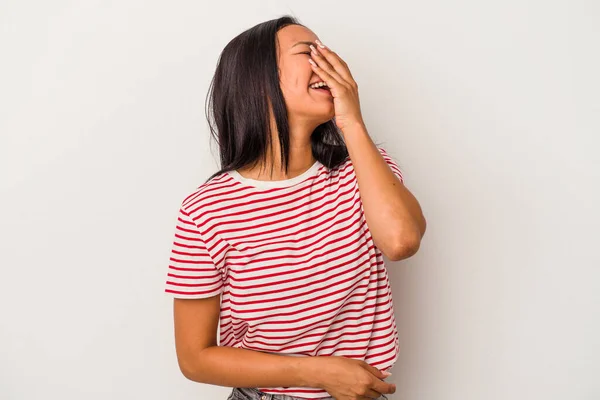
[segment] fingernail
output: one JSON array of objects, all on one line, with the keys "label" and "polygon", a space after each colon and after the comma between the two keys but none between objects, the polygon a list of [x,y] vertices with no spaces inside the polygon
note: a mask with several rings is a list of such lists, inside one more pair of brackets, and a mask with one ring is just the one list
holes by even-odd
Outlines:
[{"label": "fingernail", "polygon": [[388,376],[392,375],[391,373],[386,371],[382,371],[382,374],[387,377]]},{"label": "fingernail", "polygon": [[322,43],[321,41],[317,40],[314,41],[322,48],[326,48],[325,47]]}]

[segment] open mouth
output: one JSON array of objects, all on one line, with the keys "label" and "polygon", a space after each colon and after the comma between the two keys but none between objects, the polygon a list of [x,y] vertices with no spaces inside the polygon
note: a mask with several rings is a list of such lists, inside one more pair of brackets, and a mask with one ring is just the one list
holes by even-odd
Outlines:
[{"label": "open mouth", "polygon": [[331,92],[328,86],[323,86],[319,87],[308,87],[311,89],[315,91],[330,95],[331,95]]}]

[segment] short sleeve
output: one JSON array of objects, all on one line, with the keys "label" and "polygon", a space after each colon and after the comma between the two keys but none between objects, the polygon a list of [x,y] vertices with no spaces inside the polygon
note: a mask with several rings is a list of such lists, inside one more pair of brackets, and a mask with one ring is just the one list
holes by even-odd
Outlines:
[{"label": "short sleeve", "polygon": [[390,156],[384,148],[377,146],[377,147],[381,154],[384,159],[394,174],[398,177],[400,181],[404,183],[403,175],[395,159]]},{"label": "short sleeve", "polygon": [[176,298],[192,299],[207,298],[220,294],[224,288],[221,275],[209,253],[203,238],[195,222],[182,206],[179,211],[171,251],[166,282],[165,292]]}]

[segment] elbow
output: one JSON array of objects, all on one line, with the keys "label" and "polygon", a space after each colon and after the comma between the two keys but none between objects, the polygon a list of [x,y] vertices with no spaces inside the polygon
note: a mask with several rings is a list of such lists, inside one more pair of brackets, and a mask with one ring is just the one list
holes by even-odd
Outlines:
[{"label": "elbow", "polygon": [[193,378],[197,375],[191,367],[183,364],[184,363],[179,363],[179,369],[183,376],[189,380],[194,380]]},{"label": "elbow", "polygon": [[186,379],[196,382],[200,382],[201,380],[199,371],[198,358],[190,358],[184,359],[178,357],[178,364],[180,371]]},{"label": "elbow", "polygon": [[424,228],[422,231],[416,232],[410,235],[404,235],[402,239],[396,242],[398,243],[395,248],[391,255],[390,260],[397,261],[411,257],[417,253],[420,248],[421,243],[421,239],[424,233]]},{"label": "elbow", "polygon": [[394,251],[390,258],[391,261],[399,261],[411,257],[419,251],[420,245],[420,241],[416,241],[409,244],[405,244],[397,247],[396,251]]},{"label": "elbow", "polygon": [[218,347],[218,345],[210,345],[206,347],[202,347],[200,350],[189,352],[186,356],[182,356],[181,361],[178,357],[179,368],[182,374],[189,380],[200,383],[210,383],[210,367],[207,367],[210,363],[208,355],[203,354],[204,351],[210,348]]},{"label": "elbow", "polygon": [[421,239],[424,235],[426,230],[427,224],[427,222],[422,212],[421,212],[414,222],[414,227],[412,231],[412,235],[408,235],[412,237],[412,241],[413,245],[416,241],[418,246],[418,243],[419,245]]},{"label": "elbow", "polygon": [[184,368],[180,367],[180,370],[183,376],[187,379],[194,382],[199,383],[206,383],[204,374],[199,369],[189,368]]}]

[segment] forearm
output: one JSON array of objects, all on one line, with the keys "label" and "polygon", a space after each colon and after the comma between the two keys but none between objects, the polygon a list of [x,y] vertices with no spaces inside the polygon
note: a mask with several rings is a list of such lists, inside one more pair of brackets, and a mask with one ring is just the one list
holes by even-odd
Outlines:
[{"label": "forearm", "polygon": [[301,357],[281,355],[225,346],[211,346],[201,351],[197,359],[197,363],[192,371],[185,371],[184,375],[189,379],[198,382],[229,387],[310,387],[314,388],[318,387],[318,381],[314,366],[314,359],[319,357]]},{"label": "forearm", "polygon": [[361,123],[355,123],[348,127],[344,133],[344,137],[357,179],[366,220],[375,244],[391,259],[398,249],[413,248],[418,246],[426,228],[426,222],[419,203],[415,197],[404,184],[399,181],[371,139],[365,125]]}]

